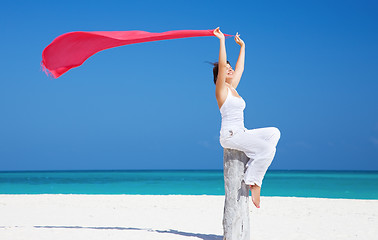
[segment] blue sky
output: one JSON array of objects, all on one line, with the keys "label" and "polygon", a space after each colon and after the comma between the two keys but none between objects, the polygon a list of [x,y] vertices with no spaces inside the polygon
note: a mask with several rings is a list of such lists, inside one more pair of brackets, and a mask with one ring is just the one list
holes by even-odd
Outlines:
[{"label": "blue sky", "polygon": [[[3,1],[0,10],[1,39],[0,104],[0,170],[69,170],[132,169],[222,169],[223,150],[219,143],[219,134],[221,117],[215,98],[211,66],[204,61],[217,61],[220,41],[215,37],[187,38],[122,46],[97,53],[79,67],[71,70],[57,79],[49,79],[40,69],[41,51],[57,36],[70,31],[116,31],[139,30],[154,32],[189,29],[213,29],[219,26],[223,32],[231,34],[239,32],[246,45],[245,71],[237,90],[246,102],[245,125],[248,129],[275,126],[281,130],[281,137],[274,160],[269,169],[312,170],[378,170],[378,30],[378,3],[374,1],[321,1],[63,1]],[[226,40],[228,58],[234,67],[240,49],[232,38]]]}]

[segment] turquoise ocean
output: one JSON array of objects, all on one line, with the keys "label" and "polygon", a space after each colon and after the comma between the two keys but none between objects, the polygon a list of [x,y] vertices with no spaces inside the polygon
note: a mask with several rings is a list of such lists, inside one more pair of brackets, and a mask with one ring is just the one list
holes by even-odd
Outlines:
[{"label": "turquoise ocean", "polygon": [[[119,170],[114,171],[33,171],[11,172],[0,172],[0,194],[127,194],[160,195],[176,194],[181,195],[224,195],[224,187],[223,170]],[[289,171],[269,170],[265,176],[262,187],[261,196],[334,198],[355,199],[378,199],[378,171]]]}]

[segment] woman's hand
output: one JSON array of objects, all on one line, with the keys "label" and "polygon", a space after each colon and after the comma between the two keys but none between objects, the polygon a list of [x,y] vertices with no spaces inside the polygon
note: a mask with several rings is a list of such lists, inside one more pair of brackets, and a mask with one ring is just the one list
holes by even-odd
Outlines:
[{"label": "woman's hand", "polygon": [[241,47],[245,45],[243,40],[240,38],[240,34],[236,33],[235,37],[235,41],[239,46],[240,44],[240,48]]},{"label": "woman's hand", "polygon": [[213,32],[215,36],[219,38],[220,40],[225,39],[225,36],[224,35],[220,30],[218,26]]}]

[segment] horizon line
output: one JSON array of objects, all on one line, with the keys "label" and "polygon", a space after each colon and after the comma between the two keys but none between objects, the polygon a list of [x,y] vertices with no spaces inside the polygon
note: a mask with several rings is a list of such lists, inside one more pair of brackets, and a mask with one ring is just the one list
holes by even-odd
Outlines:
[{"label": "horizon line", "polygon": [[[145,171],[149,172],[166,171],[223,171],[223,169],[74,169],[72,170],[64,169],[62,170],[0,170],[0,173],[20,173],[25,172],[23,173],[30,172],[130,172]],[[378,170],[346,170],[324,169],[321,170],[317,169],[272,169],[267,171],[268,172],[281,171],[290,171],[305,172],[303,171],[310,172],[378,172]]]}]

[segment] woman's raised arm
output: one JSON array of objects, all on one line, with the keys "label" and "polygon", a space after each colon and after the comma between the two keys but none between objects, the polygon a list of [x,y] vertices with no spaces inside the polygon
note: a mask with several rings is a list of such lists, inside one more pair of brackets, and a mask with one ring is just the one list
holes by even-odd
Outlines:
[{"label": "woman's raised arm", "polygon": [[240,51],[239,55],[235,68],[234,76],[232,80],[232,86],[236,89],[239,83],[244,70],[245,54],[245,44],[243,40],[241,39],[239,34],[237,33],[235,36],[235,41],[239,46],[240,44]]},{"label": "woman's raised arm", "polygon": [[219,27],[214,30],[214,35],[220,39],[219,62],[218,60],[218,74],[216,84],[216,95],[217,97],[221,95],[222,95],[222,90],[224,93],[225,86],[226,88],[225,83],[227,73],[227,60],[225,42],[225,38],[224,34],[220,31]]}]

